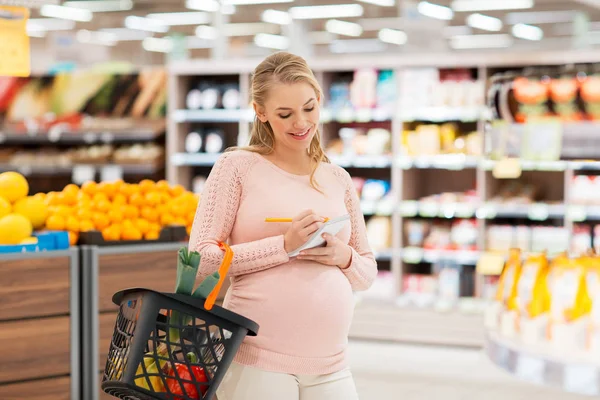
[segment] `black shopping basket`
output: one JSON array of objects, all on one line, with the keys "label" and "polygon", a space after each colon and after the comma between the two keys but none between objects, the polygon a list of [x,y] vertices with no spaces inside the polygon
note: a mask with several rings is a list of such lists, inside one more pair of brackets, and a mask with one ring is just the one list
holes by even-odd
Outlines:
[{"label": "black shopping basket", "polygon": [[[204,299],[180,294],[164,293],[142,288],[135,288],[117,292],[113,297],[113,302],[120,307],[110,347],[102,383],[102,390],[112,396],[126,400],[211,400],[246,335],[257,336],[258,325],[251,320],[218,306],[214,306]],[[178,318],[168,318],[176,314]]]}]

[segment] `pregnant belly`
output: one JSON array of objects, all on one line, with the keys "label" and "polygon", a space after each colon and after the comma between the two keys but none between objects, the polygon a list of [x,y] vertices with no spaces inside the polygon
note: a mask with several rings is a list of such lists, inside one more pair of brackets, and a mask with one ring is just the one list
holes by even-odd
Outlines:
[{"label": "pregnant belly", "polygon": [[258,337],[247,338],[246,343],[268,350],[289,355],[307,357],[327,357],[342,352],[346,346],[348,332],[353,315],[354,303],[350,283],[339,268],[321,265],[316,263],[291,261],[292,262],[264,271],[235,278],[226,299],[225,307],[256,322],[260,325]]}]

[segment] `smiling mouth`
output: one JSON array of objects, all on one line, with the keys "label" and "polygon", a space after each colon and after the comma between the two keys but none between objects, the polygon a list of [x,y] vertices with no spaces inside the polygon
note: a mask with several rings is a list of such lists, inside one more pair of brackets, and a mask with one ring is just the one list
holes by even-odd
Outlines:
[{"label": "smiling mouth", "polygon": [[302,137],[306,135],[307,135],[310,130],[310,128],[308,128],[304,131],[299,133],[289,133],[292,135],[296,137]]}]

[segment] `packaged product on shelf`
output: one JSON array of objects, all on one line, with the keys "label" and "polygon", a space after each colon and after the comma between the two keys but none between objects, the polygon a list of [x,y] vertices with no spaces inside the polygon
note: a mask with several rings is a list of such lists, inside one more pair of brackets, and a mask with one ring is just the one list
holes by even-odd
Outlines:
[{"label": "packaged product on shelf", "polygon": [[563,252],[567,252],[570,246],[570,235],[569,230],[565,227],[536,226],[532,228],[531,251],[534,252],[547,252],[550,257],[552,257]]},{"label": "packaged product on shelf", "polygon": [[600,264],[596,262],[587,267],[585,274],[586,276],[586,283],[591,302],[591,307],[587,338],[587,348],[596,355],[600,356]]},{"label": "packaged product on shelf", "polygon": [[385,180],[373,179],[367,179],[362,188],[361,196],[363,201],[375,202],[381,200],[388,192],[390,188],[390,182]]},{"label": "packaged product on shelf", "polygon": [[429,222],[418,220],[407,220],[404,224],[405,234],[407,241],[408,246],[415,247],[422,247],[426,236],[428,235],[430,224]]},{"label": "packaged product on shelf", "polygon": [[389,217],[375,216],[368,220],[366,224],[367,234],[372,250],[376,252],[386,250],[392,247],[391,244],[391,239],[392,231],[391,220]]},{"label": "packaged product on shelf", "polygon": [[515,98],[518,103],[518,111],[515,117],[515,121],[522,123],[537,117],[545,117],[550,115],[550,111],[548,106],[549,90],[549,79],[543,79],[533,76],[522,76],[515,79],[512,84]]},{"label": "packaged product on shelf", "polygon": [[455,250],[477,250],[477,245],[478,229],[476,220],[470,220],[464,219],[462,220],[457,220],[453,222],[450,232],[450,237],[452,244],[452,248]]},{"label": "packaged product on shelf", "polygon": [[592,256],[585,256],[577,259],[560,258],[553,264],[548,276],[548,283],[550,290],[550,310],[547,337],[554,347],[562,351],[581,350],[585,349],[585,336],[587,325],[586,318],[589,314],[591,309],[591,301],[587,287],[586,278],[586,266],[597,262]]},{"label": "packaged product on shelf", "polygon": [[596,254],[600,254],[600,225],[596,225],[593,229],[593,247],[594,251]]},{"label": "packaged product on shelf", "polygon": [[[518,315],[517,328],[524,343],[539,343],[543,341],[545,337],[547,327],[549,306],[550,301],[547,283],[547,276],[549,268],[546,254],[543,253],[529,256],[523,264],[517,286],[515,301]],[[555,258],[554,263],[559,262],[566,257],[562,255]]]},{"label": "packaged product on shelf", "polygon": [[329,101],[328,106],[335,110],[343,109],[351,106],[350,95],[350,83],[346,81],[335,81],[330,85],[329,92]]},{"label": "packaged product on shelf", "polygon": [[213,129],[205,131],[205,137],[204,141],[205,141],[204,149],[206,153],[213,154],[221,153],[225,148],[225,135],[223,131],[219,129]]},{"label": "packaged product on shelf", "polygon": [[239,89],[239,85],[235,84],[226,84],[222,86],[222,104],[224,109],[239,109],[241,104],[241,98]]},{"label": "packaged product on shelf", "polygon": [[377,88],[377,72],[375,69],[368,68],[364,69],[361,69],[354,72],[353,80],[350,86],[350,97],[352,105],[356,108],[371,108],[375,107],[377,100],[377,96],[376,92]]},{"label": "packaged product on shelf", "polygon": [[453,307],[457,302],[461,295],[461,266],[455,263],[445,262],[439,262],[432,265],[432,270],[436,276],[437,284],[437,298],[438,306],[443,307]]},{"label": "packaged product on shelf", "polygon": [[584,254],[590,249],[592,248],[592,242],[591,227],[587,225],[575,225],[573,228],[573,235],[571,241],[571,252],[577,255]]},{"label": "packaged product on shelf", "polygon": [[374,300],[389,301],[394,299],[395,290],[396,284],[393,274],[389,271],[382,270],[377,273],[377,276],[374,281],[371,287],[360,295],[365,299]]},{"label": "packaged product on shelf", "polygon": [[577,103],[580,86],[580,81],[575,72],[567,75],[566,70],[560,77],[552,79],[549,86],[551,100],[552,100],[554,112],[564,121],[580,121],[583,117]]},{"label": "packaged product on shelf", "polygon": [[377,86],[376,90],[377,98],[377,107],[383,109],[387,111],[391,114],[396,101],[397,89],[394,71],[390,70],[384,70],[379,72]]},{"label": "packaged product on shelf", "polygon": [[500,275],[496,296],[496,300],[492,306],[487,309],[485,317],[485,323],[488,328],[494,329],[499,326],[503,333],[507,336],[514,336],[516,333],[516,314],[517,306],[515,299],[517,292],[517,287],[522,268],[521,253],[520,249],[512,248],[509,252],[508,258]]},{"label": "packaged product on shelf", "polygon": [[600,65],[594,65],[595,71],[590,75],[585,78],[581,85],[580,95],[584,105],[584,109],[587,115],[587,118],[594,121],[600,120]]},{"label": "packaged product on shelf", "polygon": [[385,154],[391,152],[391,133],[388,129],[378,128],[372,128],[367,133],[367,141],[366,145],[365,154],[375,156]]},{"label": "packaged product on shelf", "polygon": [[403,297],[404,301],[411,305],[414,305],[418,307],[430,307],[436,302],[438,290],[437,287],[437,280],[435,276],[418,274],[408,274],[403,277]]},{"label": "packaged product on shelf", "polygon": [[217,109],[223,107],[221,102],[222,98],[221,93],[218,86],[214,83],[210,82],[202,82],[199,88],[202,94],[201,99],[201,108],[206,110]]},{"label": "packaged product on shelf", "polygon": [[185,141],[185,151],[188,153],[198,153],[202,151],[204,145],[204,141],[203,136],[198,130],[190,131],[186,136]]}]

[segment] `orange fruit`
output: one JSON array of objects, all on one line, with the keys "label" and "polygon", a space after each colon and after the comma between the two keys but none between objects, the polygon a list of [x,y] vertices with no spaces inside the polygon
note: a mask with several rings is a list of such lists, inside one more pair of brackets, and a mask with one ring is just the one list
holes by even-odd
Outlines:
[{"label": "orange fruit", "polygon": [[78,209],[75,215],[81,220],[90,220],[91,222],[93,212],[91,208],[92,207],[78,207]]},{"label": "orange fruit", "polygon": [[46,198],[46,194],[41,192],[39,193],[38,193],[32,196],[34,198],[44,201]]},{"label": "orange fruit", "polygon": [[171,196],[176,197],[184,193],[185,192],[185,188],[182,185],[178,184],[173,186],[172,186],[169,191],[171,195]]},{"label": "orange fruit", "polygon": [[137,227],[133,226],[128,226],[124,227],[121,234],[121,238],[124,240],[141,240],[143,236],[141,232]]},{"label": "orange fruit", "polygon": [[158,239],[160,235],[159,231],[154,230],[150,230],[152,231],[148,231],[145,235],[144,233],[144,239],[147,240],[156,240]]},{"label": "orange fruit", "polygon": [[188,235],[191,235],[192,225],[188,225],[187,227],[186,225],[186,231]]},{"label": "orange fruit", "polygon": [[65,193],[72,193],[76,194],[79,192],[79,188],[77,185],[70,183],[72,184],[69,184],[64,187],[62,192]]},{"label": "orange fruit", "polygon": [[188,225],[191,225],[193,222],[195,218],[195,213],[191,212],[186,214],[185,219]]},{"label": "orange fruit", "polygon": [[107,201],[109,200],[106,194],[98,192],[99,193],[94,194],[92,198],[92,202],[95,203],[97,203],[101,201]]},{"label": "orange fruit", "polygon": [[69,191],[67,192],[63,192],[58,196],[62,199],[60,203],[71,206],[77,204],[77,192]]},{"label": "orange fruit", "polygon": [[98,186],[98,190],[100,193],[104,193],[109,199],[112,199],[117,192],[117,187],[115,183],[113,182],[101,182]]},{"label": "orange fruit", "polygon": [[120,240],[121,234],[120,236],[120,231],[117,227],[116,229],[111,226],[102,230],[102,235],[105,241],[116,241]]},{"label": "orange fruit", "polygon": [[146,193],[144,198],[145,200],[145,204],[153,207],[161,203],[162,199],[162,195],[158,192],[153,192],[155,191]]},{"label": "orange fruit", "polygon": [[168,213],[165,213],[160,216],[160,223],[164,226],[172,224],[174,222],[175,218],[173,215]]},{"label": "orange fruit", "polygon": [[80,221],[80,232],[86,232],[90,231],[95,230],[95,226],[93,222],[91,220],[85,219]]},{"label": "orange fruit", "polygon": [[159,180],[156,184],[155,186],[156,190],[163,192],[168,192],[170,188],[169,183],[165,180]]},{"label": "orange fruit", "polygon": [[56,201],[57,193],[55,192],[50,192],[48,193],[47,193],[44,200],[47,206],[48,205],[56,205]]},{"label": "orange fruit", "polygon": [[74,232],[79,232],[80,228],[79,220],[76,217],[72,216],[68,216],[66,220],[65,227],[68,230]]},{"label": "orange fruit", "polygon": [[109,201],[105,200],[101,200],[97,202],[94,205],[95,210],[105,213],[109,211],[111,208],[111,204]]},{"label": "orange fruit", "polygon": [[146,206],[141,209],[141,217],[149,221],[154,222],[159,221],[159,215],[158,211],[154,208],[147,206]]},{"label": "orange fruit", "polygon": [[101,231],[108,227],[110,225],[110,221],[106,215],[102,213],[97,212],[92,215],[92,220],[96,228],[96,229]]},{"label": "orange fruit", "polygon": [[124,195],[128,198],[129,198],[131,194],[137,192],[137,187],[133,184],[124,183],[119,186],[119,193],[123,194]]},{"label": "orange fruit", "polygon": [[130,219],[134,219],[138,218],[139,214],[139,210],[136,206],[130,205],[126,205],[124,208],[124,218]]},{"label": "orange fruit", "polygon": [[127,198],[124,194],[120,193],[116,193],[113,197],[112,201],[113,205],[123,205],[127,204]]},{"label": "orange fruit", "polygon": [[162,227],[161,226],[159,223],[155,222],[150,222],[150,231],[156,231],[160,232]]},{"label": "orange fruit", "polygon": [[113,223],[118,223],[122,222],[124,218],[124,214],[122,211],[115,207],[114,207],[108,211],[107,216],[109,220]]},{"label": "orange fruit", "polygon": [[76,232],[69,231],[69,241],[71,246],[72,246],[76,245],[79,237],[79,234]]},{"label": "orange fruit", "polygon": [[155,189],[155,183],[151,180],[147,179],[143,179],[139,184],[139,188],[142,193],[147,193]]},{"label": "orange fruit", "polygon": [[94,181],[88,181],[84,183],[83,183],[81,187],[81,191],[89,195],[90,196],[92,196],[97,193],[97,183]]},{"label": "orange fruit", "polygon": [[179,217],[184,216],[187,212],[187,207],[180,201],[173,201],[172,203],[168,205],[170,213],[177,217]]},{"label": "orange fruit", "polygon": [[129,198],[129,204],[140,207],[144,205],[145,205],[145,200],[143,195],[137,192],[134,192]]},{"label": "orange fruit", "polygon": [[150,229],[150,222],[144,219],[139,218],[137,219],[136,219],[134,223],[137,228],[142,234],[146,234]]},{"label": "orange fruit", "polygon": [[70,207],[63,205],[58,205],[60,206],[55,206],[57,207],[52,210],[54,210],[53,214],[58,215],[59,215],[65,218],[69,216],[73,215],[73,211]]},{"label": "orange fruit", "polygon": [[187,224],[184,218],[182,217],[175,217],[172,223],[172,225],[186,226]]},{"label": "orange fruit", "polygon": [[82,191],[79,191],[76,197],[77,203],[91,203],[92,199],[92,196]]},{"label": "orange fruit", "polygon": [[46,221],[46,228],[49,230],[56,230],[60,231],[65,229],[65,220],[66,219],[59,215],[54,214],[48,217]]}]

